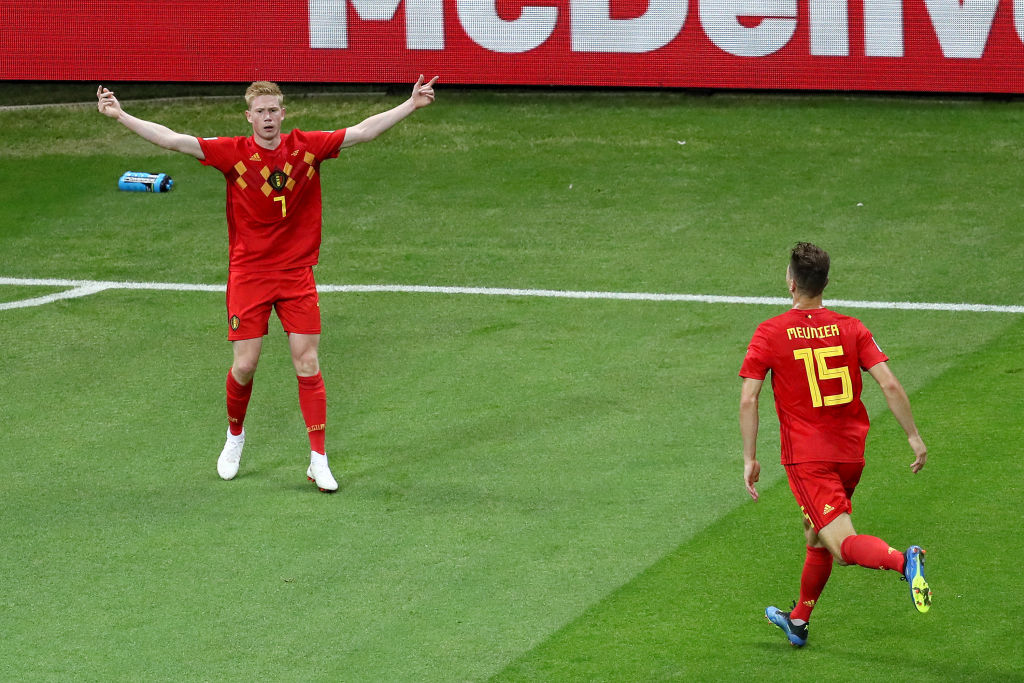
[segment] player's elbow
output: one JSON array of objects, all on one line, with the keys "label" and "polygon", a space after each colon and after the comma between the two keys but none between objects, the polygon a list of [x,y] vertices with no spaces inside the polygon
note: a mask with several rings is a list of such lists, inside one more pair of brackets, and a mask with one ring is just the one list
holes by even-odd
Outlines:
[{"label": "player's elbow", "polygon": [[903,387],[896,377],[891,374],[879,381],[880,387],[884,394],[888,396],[898,395],[903,393]]},{"label": "player's elbow", "polygon": [[890,407],[903,404],[908,400],[904,389],[898,380],[892,379],[880,383],[881,389]]},{"label": "player's elbow", "polygon": [[197,139],[191,136],[183,135],[175,135],[167,138],[160,146],[168,150],[196,157],[197,158],[202,158],[202,149]]}]

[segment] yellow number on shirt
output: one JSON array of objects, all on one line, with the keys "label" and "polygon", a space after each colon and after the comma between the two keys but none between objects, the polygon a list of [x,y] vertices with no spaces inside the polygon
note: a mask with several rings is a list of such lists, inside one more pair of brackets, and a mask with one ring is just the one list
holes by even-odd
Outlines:
[{"label": "yellow number on shirt", "polygon": [[[794,350],[794,357],[804,362],[813,407],[842,405],[853,401],[853,391],[849,368],[845,366],[830,369],[825,359],[836,356],[842,356],[845,350],[840,346],[834,346],[815,349],[809,347]],[[818,382],[820,380],[840,379],[842,386],[842,393],[822,397]]]},{"label": "yellow number on shirt", "polygon": [[283,196],[273,198],[275,202],[279,201],[281,204],[282,218],[286,216],[286,198]]}]

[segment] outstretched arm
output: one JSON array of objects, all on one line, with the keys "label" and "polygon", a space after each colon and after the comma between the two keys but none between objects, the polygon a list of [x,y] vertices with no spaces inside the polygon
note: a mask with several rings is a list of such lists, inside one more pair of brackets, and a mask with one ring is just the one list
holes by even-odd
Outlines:
[{"label": "outstretched arm", "polygon": [[922,469],[927,459],[927,449],[916,427],[908,397],[901,384],[889,368],[886,362],[881,362],[868,369],[872,377],[879,383],[891,411],[907,435],[909,443],[915,455],[915,459],[911,466],[911,472],[916,473]]},{"label": "outstretched arm", "polygon": [[371,141],[411,114],[417,109],[427,106],[434,101],[434,93],[433,86],[437,81],[439,77],[435,77],[425,84],[423,75],[420,75],[409,98],[401,104],[387,111],[374,115],[355,125],[347,128],[344,141],[341,147],[349,147],[359,143]]},{"label": "outstretched arm", "polygon": [[118,121],[130,130],[146,140],[162,148],[190,155],[200,160],[205,158],[204,154],[198,140],[192,136],[178,133],[160,124],[139,119],[124,112],[113,92],[103,86],[99,86],[97,91],[98,109],[101,113]]},{"label": "outstretched arm", "polygon": [[739,416],[743,447],[744,467],[744,480],[748,493],[756,501],[759,495],[754,485],[759,481],[760,465],[756,456],[756,443],[759,426],[758,403],[759,395],[764,381],[744,377],[742,382]]}]

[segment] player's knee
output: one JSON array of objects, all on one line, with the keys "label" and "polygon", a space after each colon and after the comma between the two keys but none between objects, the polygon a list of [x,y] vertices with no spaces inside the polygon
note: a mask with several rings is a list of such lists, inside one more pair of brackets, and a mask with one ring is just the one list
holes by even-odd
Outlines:
[{"label": "player's knee", "polygon": [[293,356],[293,362],[297,375],[302,376],[314,376],[319,370],[318,354],[314,351],[308,351],[303,353]]},{"label": "player's knee", "polygon": [[830,537],[825,543],[826,547],[828,548],[837,564],[841,566],[847,566],[850,564],[843,559],[842,548],[842,543],[848,537],[844,535],[839,537]]},{"label": "player's knee", "polygon": [[244,385],[249,383],[252,379],[256,371],[258,363],[258,358],[251,359],[245,358],[236,358],[232,366],[232,372],[238,382]]}]

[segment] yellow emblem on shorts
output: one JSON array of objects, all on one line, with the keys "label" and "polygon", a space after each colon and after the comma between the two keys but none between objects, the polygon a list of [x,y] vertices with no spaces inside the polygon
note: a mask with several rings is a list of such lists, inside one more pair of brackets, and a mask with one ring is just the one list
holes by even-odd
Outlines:
[{"label": "yellow emblem on shorts", "polygon": [[240,320],[238,316],[232,315],[230,318],[230,326],[233,331],[237,331],[240,325]]},{"label": "yellow emblem on shorts", "polygon": [[827,515],[834,511],[835,509],[834,507],[829,504],[825,504],[823,512],[823,515]]}]

